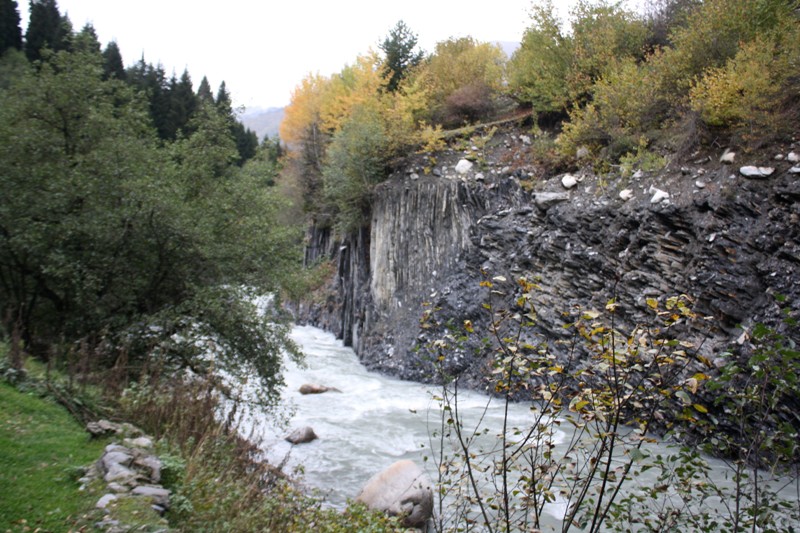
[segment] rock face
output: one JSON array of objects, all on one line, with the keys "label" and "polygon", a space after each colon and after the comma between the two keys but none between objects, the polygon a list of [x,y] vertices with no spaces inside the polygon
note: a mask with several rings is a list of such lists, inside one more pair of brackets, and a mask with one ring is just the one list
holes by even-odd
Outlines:
[{"label": "rock face", "polygon": [[422,528],[432,516],[433,510],[433,496],[432,485],[428,477],[412,460],[402,460],[393,464],[370,479],[356,498],[356,502],[362,502],[372,509],[385,512],[392,516],[403,516],[403,526],[408,527]]},{"label": "rock face", "polygon": [[[486,325],[485,291],[480,290],[481,270],[508,278],[510,295],[515,290],[512,281],[520,276],[539,277],[537,333],[552,341],[564,338],[562,313],[576,306],[601,308],[614,296],[625,310],[619,316],[621,328],[652,320],[645,300],[685,293],[694,299],[696,312],[713,318],[709,330],[691,332],[711,358],[756,322],[775,323],[780,318],[773,294],[782,294],[797,313],[800,302],[800,183],[789,161],[774,164],[774,173],[758,180],[744,178],[715,157],[653,175],[601,180],[587,173],[579,186],[566,193],[559,178],[537,180],[533,191],[523,190],[516,177],[523,171],[500,168],[504,151],[520,147],[501,143],[494,153],[484,153],[488,168],[480,168],[485,180],[475,180],[476,168],[461,176],[451,173],[461,154],[436,154],[442,165],[413,181],[407,176],[423,171],[412,161],[377,189],[370,227],[339,239],[328,229],[309,229],[307,259],[333,258],[338,268],[324,303],[301,307],[298,318],[333,331],[354,349],[369,368],[408,379],[433,380],[432,366],[414,348],[433,339],[419,329],[419,320],[425,308],[436,307],[441,318]],[[464,377],[464,381],[476,387],[486,387],[487,360],[470,352],[448,356],[448,370]],[[656,189],[669,195],[652,202]],[[694,186],[702,175],[703,188]]]}]

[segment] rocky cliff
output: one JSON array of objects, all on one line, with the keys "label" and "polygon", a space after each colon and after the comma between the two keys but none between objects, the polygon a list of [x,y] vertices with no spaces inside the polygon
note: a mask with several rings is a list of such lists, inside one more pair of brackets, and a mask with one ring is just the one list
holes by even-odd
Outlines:
[{"label": "rocky cliff", "polygon": [[[484,293],[479,286],[483,271],[513,279],[520,276],[540,279],[537,330],[548,339],[563,336],[562,313],[576,306],[601,308],[611,296],[622,304],[621,320],[628,326],[649,319],[646,299],[681,294],[692,296],[697,312],[714,318],[707,329],[690,333],[703,339],[704,355],[713,360],[724,347],[741,339],[748,327],[757,322],[775,323],[779,315],[774,294],[784,294],[794,313],[800,311],[800,179],[797,156],[800,146],[783,146],[768,154],[728,156],[721,162],[720,153],[694,154],[690,162],[672,163],[657,175],[638,172],[629,177],[599,177],[587,172],[531,181],[531,170],[518,157],[528,149],[530,138],[512,129],[496,133],[484,146],[465,145],[431,157],[415,156],[376,191],[371,225],[359,233],[339,240],[328,229],[310,228],[307,259],[333,258],[338,271],[323,301],[301,307],[301,316],[340,335],[369,368],[409,379],[431,380],[431,367],[414,349],[427,339],[418,326],[425,302],[439,308],[444,319],[485,321]],[[483,358],[461,354],[448,361],[450,369],[466,376],[478,387],[487,370]],[[463,159],[472,159],[476,164],[459,163]]]}]

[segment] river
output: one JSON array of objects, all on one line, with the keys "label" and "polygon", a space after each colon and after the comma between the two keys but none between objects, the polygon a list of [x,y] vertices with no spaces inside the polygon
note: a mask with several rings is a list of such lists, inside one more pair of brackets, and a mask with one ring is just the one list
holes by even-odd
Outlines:
[{"label": "river", "polygon": [[[441,410],[435,396],[441,392],[437,387],[399,380],[367,371],[360,363],[352,350],[343,346],[333,335],[313,327],[296,326],[291,334],[306,355],[304,368],[289,361],[285,374],[286,388],[283,395],[284,413],[289,416],[288,427],[276,427],[269,423],[269,417],[255,418],[241,428],[243,434],[258,441],[272,464],[282,464],[285,472],[298,472],[305,486],[319,491],[330,505],[340,508],[355,496],[372,475],[400,459],[410,459],[424,467],[435,482],[437,469],[433,457],[441,448],[436,438],[431,437],[439,427]],[[502,427],[504,404],[477,392],[464,392],[459,395],[459,408],[469,425],[483,416],[481,424],[490,429],[489,436],[498,433]],[[533,419],[527,404],[511,404],[509,414],[510,426],[527,427]],[[283,439],[292,429],[311,426],[319,438],[308,444],[292,445]],[[547,525],[557,530],[566,508],[565,504],[557,500],[545,508]],[[730,486],[730,473],[722,462],[709,459],[717,483]],[[302,384],[317,384],[335,388],[339,391],[301,396],[298,390]],[[649,487],[658,482],[655,470],[649,470],[632,481],[632,486]],[[645,451],[652,457],[676,452],[662,443],[655,443]],[[798,506],[796,487],[783,488],[781,494]],[[557,445],[568,436],[556,434],[553,439]],[[719,498],[711,498],[707,503],[720,502]]]}]

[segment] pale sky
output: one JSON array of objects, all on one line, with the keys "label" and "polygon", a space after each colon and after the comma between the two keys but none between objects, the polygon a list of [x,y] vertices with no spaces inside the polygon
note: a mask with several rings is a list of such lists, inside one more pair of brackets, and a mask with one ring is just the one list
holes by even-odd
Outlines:
[{"label": "pale sky", "polygon": [[[531,0],[397,0],[390,2],[359,0],[286,0],[282,1],[232,0],[202,2],[190,0],[57,0],[59,11],[68,15],[77,32],[88,22],[93,24],[103,47],[111,40],[117,40],[127,67],[144,55],[146,61],[153,64],[162,63],[169,77],[174,70],[178,76],[188,67],[195,89],[203,76],[207,76],[214,92],[224,79],[236,106],[257,107],[279,107],[289,103],[292,89],[309,73],[334,74],[379,43],[401,18],[418,35],[420,46],[429,53],[437,42],[453,37],[471,36],[481,41],[520,41],[524,30],[528,25]],[[18,0],[24,34],[28,18],[28,0]]]}]

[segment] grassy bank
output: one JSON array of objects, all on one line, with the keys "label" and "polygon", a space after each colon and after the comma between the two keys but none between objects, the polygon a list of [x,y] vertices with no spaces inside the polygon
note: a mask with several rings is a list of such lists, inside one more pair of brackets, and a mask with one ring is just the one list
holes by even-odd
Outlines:
[{"label": "grassy bank", "polygon": [[80,476],[80,468],[98,459],[105,444],[103,440],[92,440],[77,421],[61,406],[51,400],[32,393],[21,392],[7,383],[0,382],[0,531],[19,531],[62,532],[74,529],[86,510],[92,509],[96,500],[94,495],[80,492],[77,480]]}]

